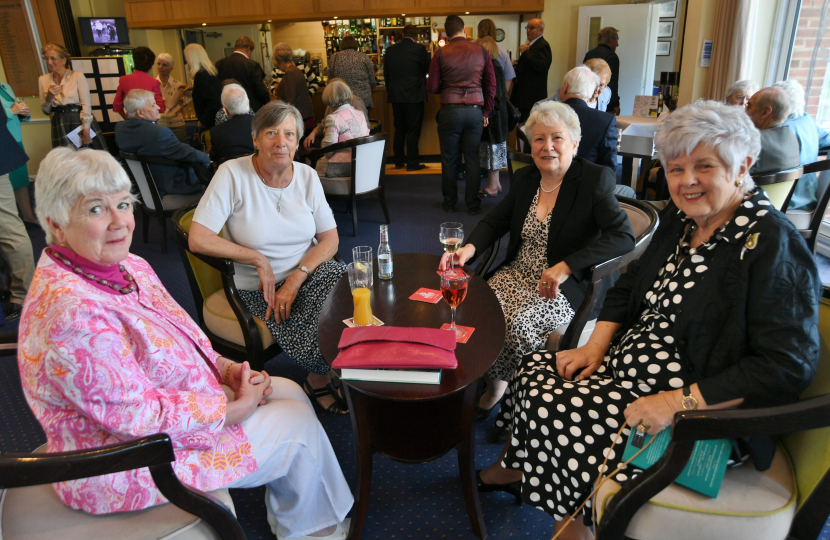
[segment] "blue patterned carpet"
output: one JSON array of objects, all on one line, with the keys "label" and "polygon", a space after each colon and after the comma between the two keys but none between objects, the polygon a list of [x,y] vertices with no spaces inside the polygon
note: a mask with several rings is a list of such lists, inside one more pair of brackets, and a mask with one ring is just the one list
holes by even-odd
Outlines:
[{"label": "blue patterned carpet", "polygon": [[[419,465],[404,465],[379,455],[375,455],[369,509],[363,537],[368,540],[409,539],[474,539],[467,516],[459,483],[456,452],[452,452],[433,462]],[[394,253],[415,252],[441,254],[441,247],[438,239],[439,223],[450,220],[463,222],[468,234],[483,215],[503,197],[483,199],[483,214],[473,217],[461,211],[449,214],[441,210],[440,177],[433,175],[387,177],[387,201],[391,212],[390,241]],[[0,357],[0,452],[29,451],[46,441],[43,432],[30,412],[21,392],[18,371],[14,358]],[[481,503],[490,539],[522,538],[542,540],[550,538],[554,521],[544,513],[527,506],[516,506],[509,495],[499,494],[481,494]],[[140,224],[134,235],[132,251],[150,262],[173,297],[195,318],[195,306],[172,232],[168,232],[168,255],[161,254],[158,225],[153,221],[150,226],[150,243],[142,244]],[[340,253],[346,256],[354,245],[377,245],[379,241],[378,225],[384,222],[378,202],[370,199],[358,202],[361,235],[357,238],[352,237],[351,217],[344,213],[344,204],[335,202],[333,208],[341,236]],[[239,519],[249,539],[273,539],[265,519],[264,489],[232,490]],[[318,412],[318,416],[331,441],[347,480],[353,487],[355,482],[354,451],[350,418]],[[490,424],[478,424],[476,434],[476,468],[482,468],[498,458],[500,446],[484,442]],[[307,375],[282,355],[265,365],[269,373],[301,381]],[[37,257],[45,246],[43,232],[29,230]],[[826,526],[819,539],[830,540],[830,527]],[[16,324],[6,324],[0,331],[14,330]],[[508,190],[507,173],[503,173],[502,184]],[[463,184],[459,183],[460,195],[463,199]]]}]

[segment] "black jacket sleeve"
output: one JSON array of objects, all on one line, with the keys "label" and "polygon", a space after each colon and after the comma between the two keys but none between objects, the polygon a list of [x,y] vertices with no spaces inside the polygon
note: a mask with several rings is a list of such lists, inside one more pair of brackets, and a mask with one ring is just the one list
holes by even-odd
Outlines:
[{"label": "black jacket sleeve", "polygon": [[616,119],[612,112],[612,117],[598,149],[598,158],[597,163],[606,166],[615,172],[617,164],[617,146]]},{"label": "black jacket sleeve", "polygon": [[620,106],[620,99],[618,91],[619,71],[620,67],[619,58],[615,53],[606,59],[612,74],[608,85],[612,92],[612,96],[608,106],[608,112],[614,113],[613,109],[614,109]]}]

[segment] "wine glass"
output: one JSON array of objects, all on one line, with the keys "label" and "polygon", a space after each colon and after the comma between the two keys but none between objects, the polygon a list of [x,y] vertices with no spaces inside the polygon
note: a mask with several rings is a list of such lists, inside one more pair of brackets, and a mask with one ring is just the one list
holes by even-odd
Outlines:
[{"label": "wine glass", "polygon": [[455,252],[461,247],[464,237],[463,224],[459,222],[446,222],[441,224],[439,238],[443,246],[444,250],[452,255],[449,260],[451,270],[453,267],[453,260]]},{"label": "wine glass", "polygon": [[455,333],[456,339],[462,338],[464,334],[463,330],[458,329],[455,323],[456,308],[465,299],[468,288],[468,276],[462,269],[449,269],[441,274],[441,281],[440,285],[443,298],[450,306],[452,315],[451,324],[449,329]]}]

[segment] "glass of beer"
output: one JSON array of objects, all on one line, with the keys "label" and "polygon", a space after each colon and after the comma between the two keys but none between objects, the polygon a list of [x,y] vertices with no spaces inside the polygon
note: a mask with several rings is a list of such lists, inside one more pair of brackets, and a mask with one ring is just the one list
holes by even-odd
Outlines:
[{"label": "glass of beer", "polygon": [[370,326],[373,322],[373,316],[371,306],[371,288],[372,268],[361,262],[348,263],[348,276],[354,304],[354,323],[358,326]]},{"label": "glass of beer", "polygon": [[460,331],[456,326],[455,320],[456,308],[466,297],[468,286],[468,276],[462,269],[449,269],[442,273],[440,286],[443,298],[450,305],[452,315],[451,324],[449,329],[455,333],[457,339],[463,337],[463,331]]},{"label": "glass of beer", "polygon": [[464,235],[463,224],[459,222],[446,222],[441,224],[439,238],[445,251],[453,255],[450,259],[450,268],[453,268],[453,261],[455,252],[462,246]]}]

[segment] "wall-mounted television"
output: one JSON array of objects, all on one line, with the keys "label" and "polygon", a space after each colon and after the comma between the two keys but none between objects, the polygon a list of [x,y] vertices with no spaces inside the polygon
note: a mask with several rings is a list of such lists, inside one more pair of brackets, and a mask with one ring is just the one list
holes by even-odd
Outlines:
[{"label": "wall-mounted television", "polygon": [[129,45],[129,39],[128,28],[126,18],[120,17],[79,17],[78,20],[81,32],[83,45],[90,46]]}]

